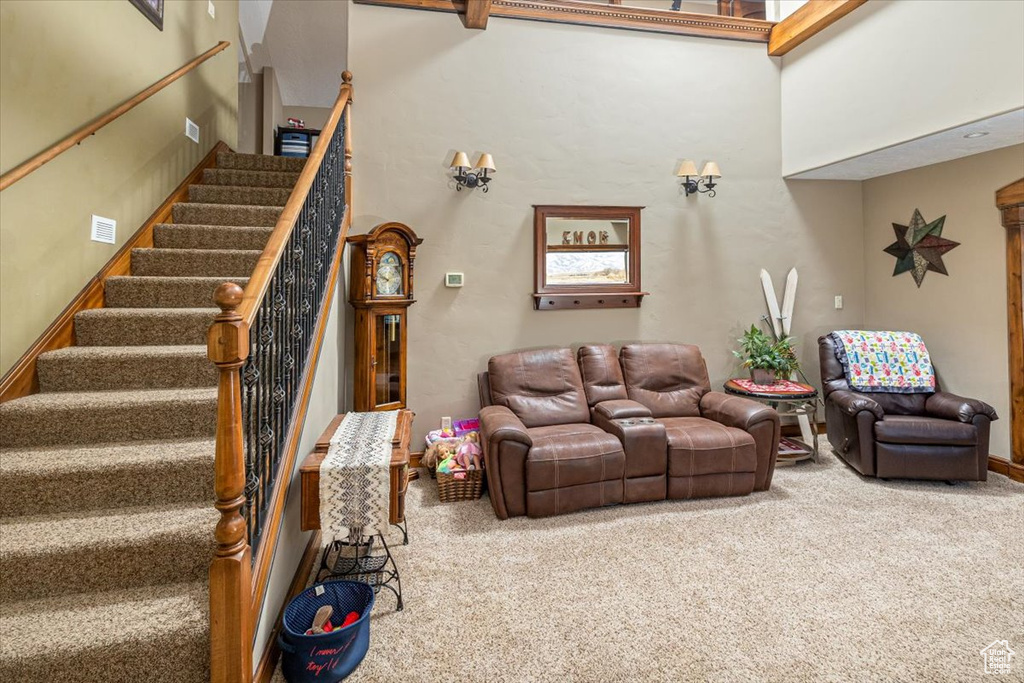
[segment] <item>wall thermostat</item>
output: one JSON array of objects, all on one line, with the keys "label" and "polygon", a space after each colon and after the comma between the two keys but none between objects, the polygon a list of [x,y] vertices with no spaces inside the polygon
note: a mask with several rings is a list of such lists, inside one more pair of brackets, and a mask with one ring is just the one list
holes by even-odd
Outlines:
[{"label": "wall thermostat", "polygon": [[451,288],[463,287],[464,282],[464,273],[458,273],[450,272],[445,274],[445,286]]}]

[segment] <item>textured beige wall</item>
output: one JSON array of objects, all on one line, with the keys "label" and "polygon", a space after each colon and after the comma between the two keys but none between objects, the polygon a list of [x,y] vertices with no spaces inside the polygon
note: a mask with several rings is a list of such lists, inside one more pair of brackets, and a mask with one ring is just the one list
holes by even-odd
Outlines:
[{"label": "textured beige wall", "polygon": [[287,118],[292,117],[304,120],[306,128],[322,129],[326,122],[331,112],[331,108],[323,107],[293,106],[286,105],[283,109],[284,122],[281,125],[287,125]]},{"label": "textured beige wall", "polygon": [[1024,2],[997,0],[873,0],[784,56],[782,74],[782,120],[783,172],[787,176],[1024,106],[1024,52],[1021,48],[1021,28],[1024,24]]},{"label": "textured beige wall", "polygon": [[[64,155],[0,193],[0,372],[5,372],[218,140],[236,144],[237,63],[231,47]],[[216,20],[208,16],[205,2],[168,2],[162,33],[128,2],[69,2],[4,0],[0,5],[0,169],[10,169],[223,40],[237,41],[237,1],[217,0]],[[90,214],[117,219],[117,246],[89,241]],[[186,115],[201,126],[199,146],[183,135]]]},{"label": "textured beige wall", "polygon": [[[936,364],[943,387],[952,392],[984,400],[994,406],[1002,419],[993,423],[991,453],[1009,458],[1009,383],[1007,351],[1005,232],[993,200],[996,189],[1024,176],[1024,146],[1016,146],[865,181],[863,191],[865,231],[866,321],[868,329],[897,329],[915,331],[923,336]],[[950,276],[929,272],[919,290],[908,272],[893,278],[894,258],[881,251],[895,240],[892,223],[907,224],[916,208],[928,221],[946,215],[943,237],[962,243],[943,257]]]},{"label": "textured beige wall", "polygon": [[[409,406],[417,412],[416,440],[445,414],[464,418],[478,412],[475,377],[491,355],[528,347],[633,340],[673,340],[701,345],[716,385],[733,373],[735,338],[766,311],[757,274],[766,266],[781,289],[788,268],[795,265],[802,274],[793,330],[810,377],[817,381],[816,340],[819,333],[863,322],[863,236],[860,183],[781,180],[779,70],[762,45],[532,22],[493,20],[485,32],[466,31],[452,15],[352,5],[349,63],[355,77],[354,125],[355,234],[387,219],[409,223],[425,240],[416,263],[416,303],[410,308]],[[640,309],[542,312],[533,311],[533,204],[643,205],[643,287],[651,293]],[[489,193],[453,191],[445,168],[454,148],[493,153],[499,170]],[[724,174],[718,197],[684,197],[673,174],[682,156],[718,160]],[[466,287],[447,290],[442,284],[445,271],[464,271]],[[833,310],[835,294],[845,295],[845,309]],[[715,64],[714,73],[685,67],[695,64]]]},{"label": "textured beige wall", "polygon": [[283,108],[278,80],[275,70],[270,67],[265,67],[263,71],[263,104],[262,123],[262,145],[263,153],[274,154],[274,131],[277,126],[283,124],[284,120]]},{"label": "textured beige wall", "polygon": [[261,73],[251,75],[251,82],[238,84],[238,142],[237,151],[245,153],[261,154],[263,149],[263,76]]},{"label": "textured beige wall", "polygon": [[302,461],[313,449],[315,442],[331,420],[343,409],[344,370],[342,361],[345,356],[344,311],[346,304],[346,281],[339,275],[339,281],[325,331],[322,348],[311,392],[307,415],[300,438],[295,467],[290,474],[290,480],[279,539],[268,581],[266,597],[256,628],[254,652],[254,668],[258,665],[301,559],[309,539],[309,532],[300,531],[301,493],[299,467]]}]

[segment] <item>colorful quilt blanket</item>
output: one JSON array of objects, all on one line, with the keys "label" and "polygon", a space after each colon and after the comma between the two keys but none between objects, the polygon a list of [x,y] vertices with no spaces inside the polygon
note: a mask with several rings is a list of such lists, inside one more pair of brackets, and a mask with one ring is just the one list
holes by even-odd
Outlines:
[{"label": "colorful quilt blanket", "polygon": [[918,334],[906,332],[843,330],[831,333],[835,342],[837,357],[843,366],[847,380],[852,389],[863,392],[929,393],[936,391],[936,379],[926,346]]}]

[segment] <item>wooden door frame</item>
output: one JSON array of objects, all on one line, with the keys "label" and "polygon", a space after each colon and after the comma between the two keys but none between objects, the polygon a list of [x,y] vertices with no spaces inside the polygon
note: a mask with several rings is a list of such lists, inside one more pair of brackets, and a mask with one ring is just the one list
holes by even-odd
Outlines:
[{"label": "wooden door frame", "polygon": [[990,456],[989,469],[1005,474],[1015,480],[1024,482],[1024,328],[1024,285],[1021,280],[1024,262],[1024,177],[998,190],[995,195],[995,203],[1000,212],[1002,224],[1006,231],[1006,259],[1009,372],[1010,392],[1010,423],[1011,456],[1009,460]]}]

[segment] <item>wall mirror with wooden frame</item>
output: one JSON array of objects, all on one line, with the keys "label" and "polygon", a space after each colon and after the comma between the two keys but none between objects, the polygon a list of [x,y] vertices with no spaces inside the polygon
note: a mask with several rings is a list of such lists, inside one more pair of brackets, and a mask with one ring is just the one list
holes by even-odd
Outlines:
[{"label": "wall mirror with wooden frame", "polygon": [[642,207],[582,206],[535,205],[535,285],[534,302],[536,310],[555,310],[593,308],[638,308],[645,293],[640,287],[640,215]]}]

